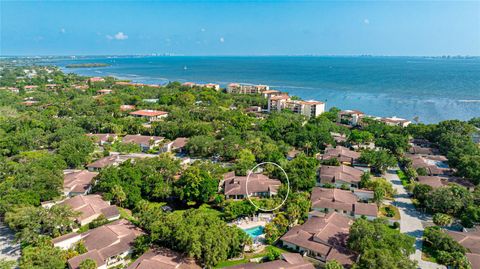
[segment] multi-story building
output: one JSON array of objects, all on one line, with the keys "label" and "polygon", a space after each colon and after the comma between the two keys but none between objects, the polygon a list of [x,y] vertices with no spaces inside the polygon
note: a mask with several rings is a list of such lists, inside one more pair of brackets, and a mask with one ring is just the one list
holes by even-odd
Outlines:
[{"label": "multi-story building", "polygon": [[259,94],[269,90],[269,86],[267,85],[255,85],[243,84],[235,83],[232,83],[228,84],[226,89],[227,93],[240,94]]},{"label": "multi-story building", "polygon": [[316,117],[320,115],[324,112],[325,112],[325,103],[319,101],[313,100],[304,101],[302,100],[290,100],[286,102],[286,104],[287,108],[291,110],[295,113],[303,115],[307,117]]},{"label": "multi-story building", "polygon": [[282,94],[276,91],[268,91],[263,94],[268,100],[267,112],[278,111],[285,109],[289,109],[295,113],[303,115],[307,117],[316,117],[322,114],[325,110],[325,103],[319,101],[311,100],[306,101],[300,100],[292,100],[288,94]]}]

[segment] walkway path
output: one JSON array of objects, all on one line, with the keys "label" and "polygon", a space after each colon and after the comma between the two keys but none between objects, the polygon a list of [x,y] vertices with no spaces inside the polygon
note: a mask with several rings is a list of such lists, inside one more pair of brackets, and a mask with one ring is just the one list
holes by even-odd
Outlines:
[{"label": "walkway path", "polygon": [[418,262],[419,268],[426,269],[442,269],[446,268],[445,266],[422,260],[422,238],[424,229],[422,221],[430,221],[430,217],[427,215],[417,211],[405,188],[402,184],[400,179],[397,175],[397,169],[392,169],[387,172],[385,176],[392,184],[397,193],[394,198],[395,198],[394,204],[399,210],[401,218],[400,223],[400,231],[403,233],[408,234],[416,238],[415,246],[417,251],[410,257]]},{"label": "walkway path", "polygon": [[0,260],[2,259],[13,260],[17,260],[20,256],[20,247],[18,244],[14,243],[14,235],[13,233],[4,223],[0,222]]}]

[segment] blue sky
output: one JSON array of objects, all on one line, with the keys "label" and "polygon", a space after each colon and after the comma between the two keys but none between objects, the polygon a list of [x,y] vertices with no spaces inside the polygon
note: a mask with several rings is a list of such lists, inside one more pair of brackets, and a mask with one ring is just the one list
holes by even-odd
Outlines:
[{"label": "blue sky", "polygon": [[312,2],[290,1],[181,1],[61,1],[0,1],[1,22],[0,55],[73,55],[170,53],[188,55],[354,55],[363,54],[386,55],[480,55],[480,1],[461,2],[445,1],[360,1]]}]

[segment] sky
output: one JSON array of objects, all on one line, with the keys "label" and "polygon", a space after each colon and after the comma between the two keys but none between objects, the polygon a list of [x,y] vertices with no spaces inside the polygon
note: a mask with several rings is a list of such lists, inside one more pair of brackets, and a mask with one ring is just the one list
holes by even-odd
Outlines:
[{"label": "sky", "polygon": [[182,55],[363,55],[416,56],[460,55],[480,55],[480,1],[459,2],[455,1],[244,1],[22,1],[0,1],[0,55],[121,55],[163,53]]}]

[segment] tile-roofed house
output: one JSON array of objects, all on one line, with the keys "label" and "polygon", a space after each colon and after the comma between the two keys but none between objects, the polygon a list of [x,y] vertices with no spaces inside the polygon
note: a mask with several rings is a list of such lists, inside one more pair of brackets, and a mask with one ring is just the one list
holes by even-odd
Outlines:
[{"label": "tile-roofed house", "polygon": [[466,232],[461,232],[446,230],[446,233],[452,237],[456,241],[461,245],[466,248],[468,253],[466,253],[467,258],[470,262],[472,266],[472,269],[480,268],[480,227],[478,227],[472,231]]},{"label": "tile-roofed house", "polygon": [[417,180],[420,184],[423,184],[428,185],[435,189],[436,188],[442,187],[446,185],[440,177],[436,176],[419,176],[418,175]]},{"label": "tile-roofed house", "polygon": [[[87,259],[91,259],[95,260],[100,268],[111,267],[124,264],[124,258],[131,253],[135,238],[136,238],[144,233],[129,221],[121,219],[85,232],[73,237],[62,240],[58,239],[53,240],[54,246],[66,249],[70,248],[81,240],[88,251],[81,255],[72,258],[68,260],[68,265],[70,269],[78,269],[81,262]],[[66,240],[68,240],[68,244],[64,244]],[[75,238],[77,240],[71,240],[71,238]],[[71,233],[75,235],[78,233]]]},{"label": "tile-roofed house", "polygon": [[358,202],[361,198],[351,191],[329,188],[322,188],[316,187],[312,189],[311,201],[313,210],[327,213],[333,211],[341,213],[348,216],[353,216],[357,218],[363,216],[367,217],[367,219],[375,219],[378,214],[378,208],[376,204],[370,203],[362,203]]},{"label": "tile-roofed house", "polygon": [[98,171],[108,166],[115,166],[120,164],[129,159],[124,156],[120,155],[110,155],[97,160],[91,163],[86,166],[89,171]]},{"label": "tile-roofed house", "polygon": [[87,80],[92,83],[99,82],[104,82],[105,80],[104,78],[100,77],[92,77]]},{"label": "tile-roofed house", "polygon": [[207,88],[213,89],[217,91],[220,90],[220,85],[218,84],[212,83],[209,83],[202,85]]},{"label": "tile-roofed house", "polygon": [[109,156],[104,157],[95,161],[91,163],[86,166],[87,167],[89,171],[98,171],[108,166],[117,166],[122,163],[128,160],[142,159],[147,158],[151,158],[158,157],[158,155],[152,154],[140,153],[120,154],[116,153]]},{"label": "tile-roofed house", "polygon": [[393,126],[407,127],[411,122],[411,121],[401,118],[399,118],[395,116],[391,117],[381,118],[380,121],[388,125]]},{"label": "tile-roofed house", "polygon": [[338,144],[346,143],[347,141],[347,136],[344,134],[332,132],[329,133],[332,135],[332,136],[335,142]]},{"label": "tile-roofed house", "polygon": [[447,183],[450,183],[457,184],[466,188],[470,191],[474,191],[476,185],[467,179],[453,176],[451,176],[447,178]]},{"label": "tile-roofed house", "polygon": [[439,155],[423,156],[415,154],[406,154],[405,156],[412,161],[412,167],[415,169],[423,168],[427,171],[428,175],[434,176],[445,175],[449,175],[451,172],[451,170],[445,162],[444,156]]},{"label": "tile-roofed house", "polygon": [[[224,193],[227,199],[243,199],[247,197],[247,195],[257,197],[269,197],[277,194],[278,189],[281,185],[280,181],[276,179],[271,179],[267,176],[260,174],[252,173],[249,178],[246,176],[236,176],[230,172],[224,175],[224,179],[223,183]],[[248,194],[247,191],[247,177],[248,179]]]},{"label": "tile-roofed house", "polygon": [[356,110],[342,110],[344,111],[340,111],[338,115],[339,119],[339,122],[352,126],[355,126],[360,124],[361,118],[365,115],[363,112]]},{"label": "tile-roofed house", "polygon": [[98,134],[88,133],[90,134],[85,134],[89,137],[91,137],[95,139],[95,143],[96,142],[100,145],[109,144],[112,142],[113,142],[118,139],[118,136],[115,134],[106,133]]},{"label": "tile-roofed house", "polygon": [[325,149],[325,153],[321,156],[321,160],[329,160],[335,158],[341,163],[346,164],[352,164],[357,163],[361,155],[359,152],[353,151],[345,147],[341,146],[338,146],[334,148],[329,148]]},{"label": "tile-roofed house", "polygon": [[302,226],[295,226],[279,239],[284,247],[303,253],[310,257],[317,259],[324,262],[334,259],[340,262],[346,267],[354,263],[356,259],[356,255],[345,248],[348,237],[350,227],[354,221],[349,218],[336,212],[332,212],[322,217],[312,216]]},{"label": "tile-roofed house", "polygon": [[439,150],[434,148],[428,147],[424,147],[416,145],[414,145],[409,148],[409,153],[413,154],[424,155],[437,155],[439,152]]},{"label": "tile-roofed house", "polygon": [[448,230],[446,230],[447,234],[449,235],[456,241],[461,245],[466,248],[469,252],[473,253],[480,254],[480,227],[477,227],[477,228],[467,232],[460,232]]},{"label": "tile-roofed house", "polygon": [[313,264],[303,259],[302,255],[295,253],[281,253],[281,259],[273,261],[260,263],[249,263],[238,265],[226,267],[224,268],[233,269],[314,269]]},{"label": "tile-roofed house", "polygon": [[101,95],[103,95],[110,94],[114,91],[110,89],[99,89],[101,90],[97,90],[97,93]]},{"label": "tile-roofed house", "polygon": [[39,87],[36,85],[27,85],[23,87],[25,91],[31,91],[36,89]]},{"label": "tile-roofed house", "polygon": [[195,263],[195,261],[187,258],[180,254],[171,250],[163,248],[159,248],[155,249],[152,249],[148,251],[141,256],[126,269],[201,269],[201,267]]},{"label": "tile-roofed house", "polygon": [[168,117],[168,112],[156,110],[139,110],[131,112],[128,114],[138,117],[142,117],[148,119],[150,122],[159,120],[160,119]]},{"label": "tile-roofed house", "polygon": [[300,153],[301,153],[303,152],[294,148],[292,150],[288,151],[286,156],[288,160],[292,160],[297,157]]},{"label": "tile-roofed house", "polygon": [[183,137],[179,137],[174,140],[164,144],[162,148],[162,152],[182,151],[188,142],[188,138]]},{"label": "tile-roofed house", "polygon": [[75,171],[64,174],[64,178],[63,189],[64,195],[69,196],[73,196],[83,194],[85,195],[91,188],[94,178],[98,173],[85,170]]},{"label": "tile-roofed house", "polygon": [[470,263],[472,268],[480,268],[480,254],[470,253],[466,253],[466,256]]},{"label": "tile-roofed house", "polygon": [[159,145],[160,142],[163,141],[164,137],[153,136],[135,135],[127,135],[123,137],[122,142],[127,144],[129,143],[133,143],[139,145],[142,149],[143,151],[147,151]]},{"label": "tile-roofed house", "polygon": [[336,166],[331,166],[323,165],[320,167],[319,180],[319,185],[322,186],[329,184],[329,185],[333,185],[339,188],[345,185],[351,188],[358,188],[362,176],[364,172],[359,169],[344,165]]},{"label": "tile-roofed house", "polygon": [[136,109],[136,106],[134,105],[121,105],[120,107],[120,111],[128,111]]},{"label": "tile-roofed house", "polygon": [[82,226],[91,222],[97,218],[101,215],[105,216],[106,219],[111,220],[115,220],[120,217],[120,213],[115,205],[110,205],[110,202],[104,201],[100,195],[93,194],[91,195],[79,195],[65,200],[58,204],[69,206],[73,211],[81,213],[75,220]]}]

